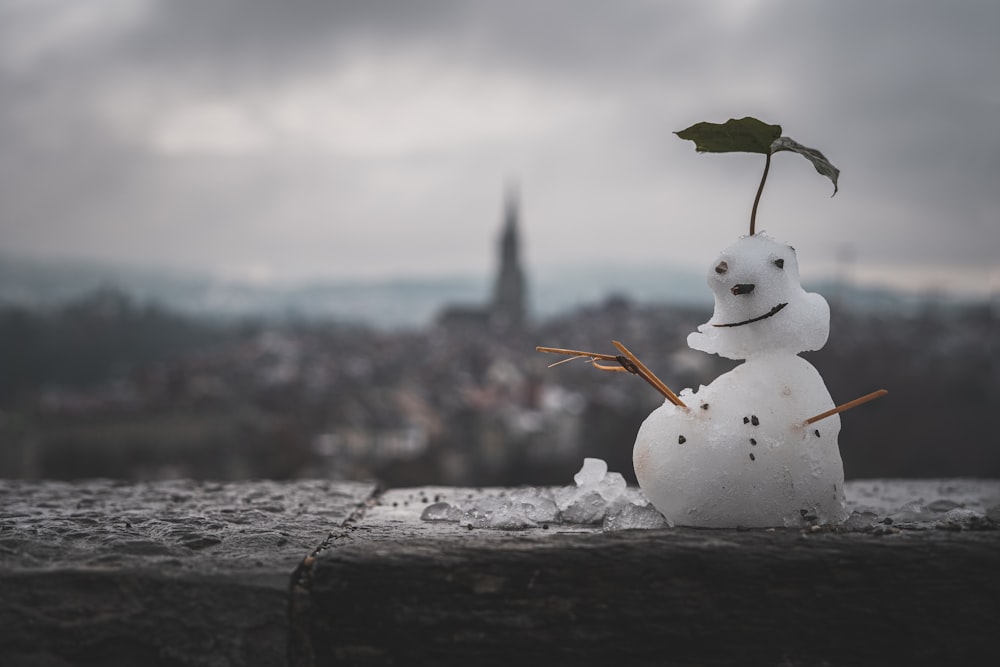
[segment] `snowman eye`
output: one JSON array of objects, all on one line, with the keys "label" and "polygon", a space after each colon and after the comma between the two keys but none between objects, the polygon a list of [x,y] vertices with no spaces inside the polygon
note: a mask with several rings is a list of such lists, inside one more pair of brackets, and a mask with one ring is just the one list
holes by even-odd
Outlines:
[{"label": "snowman eye", "polygon": [[784,268],[784,259],[780,258],[774,260],[774,264],[777,268],[782,269]]},{"label": "snowman eye", "polygon": [[721,261],[715,268],[715,272],[718,274],[725,274],[728,270],[728,265],[726,261]]}]

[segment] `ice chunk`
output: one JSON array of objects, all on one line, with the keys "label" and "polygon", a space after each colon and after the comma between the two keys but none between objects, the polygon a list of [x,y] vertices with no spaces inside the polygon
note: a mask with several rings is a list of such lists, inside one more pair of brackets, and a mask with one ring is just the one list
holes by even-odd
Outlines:
[{"label": "ice chunk", "polygon": [[537,522],[533,517],[535,510],[533,505],[508,498],[500,497],[487,497],[481,499],[477,504],[466,510],[465,515],[461,523],[480,528],[490,528],[506,530],[512,530],[528,528],[536,526]]},{"label": "ice chunk", "polygon": [[555,502],[552,492],[546,489],[525,488],[515,490],[508,495],[481,497],[466,505],[438,502],[426,507],[421,514],[421,519],[427,521],[457,522],[464,526],[510,530],[515,530],[529,528],[559,520],[560,511]]},{"label": "ice chunk", "polygon": [[598,482],[597,487],[599,494],[610,504],[611,504],[623,499],[627,488],[627,484],[622,475],[616,472],[611,472],[606,474],[604,478]]},{"label": "ice chunk", "polygon": [[463,512],[459,509],[446,502],[440,502],[429,505],[425,508],[421,515],[421,519],[427,521],[433,521],[456,522],[460,521],[464,516]]},{"label": "ice chunk", "polygon": [[527,488],[518,489],[510,494],[511,503],[520,504],[523,512],[527,518],[536,523],[553,522],[558,521],[560,511],[555,501],[553,493],[549,489]]},{"label": "ice chunk", "polygon": [[608,514],[615,513],[635,495],[629,495],[626,481],[620,473],[608,472],[606,462],[601,459],[585,458],[582,468],[574,477],[576,487],[565,487],[555,490],[555,500],[562,513],[563,520],[570,523],[601,523]]},{"label": "ice chunk", "polygon": [[610,531],[641,529],[657,529],[671,526],[667,519],[657,510],[650,505],[641,506],[629,503],[623,506],[618,512],[606,516],[603,523],[603,530]]},{"label": "ice chunk", "polygon": [[512,530],[528,528],[555,523],[586,524],[601,524],[607,516],[618,512],[629,503],[643,508],[649,503],[638,489],[630,489],[621,474],[607,471],[607,463],[600,459],[589,458],[584,460],[582,468],[574,477],[576,485],[552,489],[528,487],[515,489],[499,496],[484,496],[464,504],[440,502],[426,507],[421,516],[422,520],[454,522],[473,527]]},{"label": "ice chunk", "polygon": [[574,481],[578,487],[582,487],[600,483],[605,477],[608,470],[606,462],[601,459],[593,458],[585,458],[581,470],[574,475]]},{"label": "ice chunk", "polygon": [[561,517],[565,522],[582,524],[601,523],[607,514],[608,506],[606,502],[597,491],[585,491],[577,495],[562,509]]},{"label": "ice chunk", "polygon": [[920,503],[915,500],[904,505],[888,516],[892,524],[903,524],[932,521],[935,517],[933,512],[927,509]]},{"label": "ice chunk", "polygon": [[627,487],[624,496],[625,503],[629,503],[637,506],[644,507],[650,504],[648,499],[645,496],[639,487]]}]

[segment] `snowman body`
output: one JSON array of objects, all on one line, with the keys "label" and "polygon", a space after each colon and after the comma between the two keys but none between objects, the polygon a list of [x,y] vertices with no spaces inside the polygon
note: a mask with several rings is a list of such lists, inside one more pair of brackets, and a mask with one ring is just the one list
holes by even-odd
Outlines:
[{"label": "snowman body", "polygon": [[799,525],[805,520],[827,523],[846,519],[843,489],[843,468],[838,445],[840,421],[837,415],[808,426],[803,421],[835,406],[820,375],[798,352],[821,348],[829,331],[829,308],[822,296],[805,292],[801,287],[794,250],[761,234],[743,238],[722,253],[710,270],[708,281],[716,300],[712,319],[687,338],[692,348],[746,361],[695,392],[687,388],[680,395],[687,409],[667,402],[648,416],[638,432],[632,458],[639,484],[647,498],[672,524],[708,527],[762,527]]}]

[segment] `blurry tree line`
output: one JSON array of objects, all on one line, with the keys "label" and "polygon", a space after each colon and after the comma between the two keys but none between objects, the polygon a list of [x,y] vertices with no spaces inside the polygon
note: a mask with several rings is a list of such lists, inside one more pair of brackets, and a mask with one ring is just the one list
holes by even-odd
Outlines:
[{"label": "blurry tree line", "polygon": [[236,325],[190,319],[165,310],[154,304],[137,305],[120,291],[104,289],[63,307],[43,310],[20,306],[0,307],[0,406],[14,402],[20,397],[48,386],[84,387],[97,384],[145,365],[179,356],[238,335],[239,329]]},{"label": "blurry tree line", "polygon": [[[0,308],[0,475],[224,478],[318,476],[380,479],[389,484],[567,484],[584,456],[598,456],[632,480],[631,445],[640,423],[663,399],[640,380],[625,373],[601,373],[578,361],[547,369],[556,358],[534,352],[535,344],[613,353],[611,339],[622,340],[675,390],[707,384],[737,363],[688,349],[685,336],[711,315],[708,309],[634,303],[618,296],[539,323],[516,334],[480,328],[431,326],[421,331],[378,331],[347,324],[267,321],[225,322],[198,320],[134,302],[118,292],[104,290],[65,307],[44,311],[10,306]],[[858,311],[834,304],[830,340],[822,350],[804,354],[820,371],[836,403],[885,387],[890,395],[843,415],[840,441],[847,477],[1000,477],[1000,451],[991,415],[1000,403],[996,313],[989,303],[957,304],[929,301],[919,308]]]}]

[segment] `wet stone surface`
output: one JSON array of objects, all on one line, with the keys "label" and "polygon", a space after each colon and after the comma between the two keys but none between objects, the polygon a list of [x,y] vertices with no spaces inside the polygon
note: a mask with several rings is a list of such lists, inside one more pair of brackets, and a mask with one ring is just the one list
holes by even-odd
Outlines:
[{"label": "wet stone surface", "polygon": [[375,492],[372,484],[258,481],[220,484],[185,480],[132,484],[100,480],[71,483],[6,481],[0,481],[0,665],[29,665],[36,667],[79,665],[168,665],[173,666],[284,665],[288,628],[288,591],[291,575],[303,558],[350,517]]},{"label": "wet stone surface", "polygon": [[164,572],[177,571],[220,572],[228,575],[258,570],[280,572],[283,576],[356,509],[359,501],[374,493],[374,485],[323,481],[256,481],[219,483],[184,480],[142,483],[97,480],[73,483],[0,481],[0,563],[6,569],[105,567],[156,567]]},{"label": "wet stone surface", "polygon": [[[642,664],[975,664],[981,650],[991,649],[1000,611],[1000,480],[879,480],[851,482],[844,488],[853,514],[843,526],[819,526],[805,507],[800,526],[756,530],[670,528],[636,499],[634,491],[591,470],[574,490],[542,490],[547,503],[534,509],[528,524],[517,517],[533,490],[427,487],[376,492],[375,485],[321,481],[212,483],[183,480],[133,485],[102,480],[74,483],[0,481],[0,665],[260,665],[507,664],[524,656],[549,664],[603,664],[611,660]],[[502,515],[468,517],[465,512],[476,506]],[[615,507],[614,515],[601,510],[602,501]],[[497,517],[508,529],[489,527]]]}]

